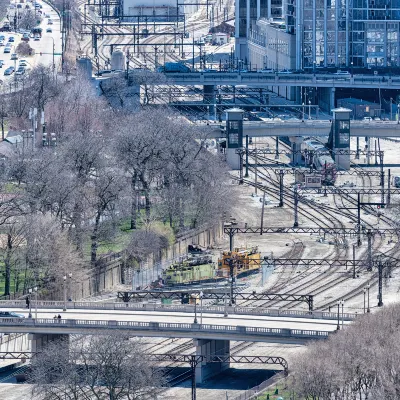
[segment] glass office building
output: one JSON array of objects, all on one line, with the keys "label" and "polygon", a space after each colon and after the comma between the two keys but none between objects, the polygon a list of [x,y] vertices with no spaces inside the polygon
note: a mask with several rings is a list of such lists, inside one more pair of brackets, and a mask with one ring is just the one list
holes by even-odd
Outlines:
[{"label": "glass office building", "polygon": [[338,67],[383,67],[400,66],[399,48],[400,44],[400,0],[243,0],[239,0],[237,14],[237,38],[241,37],[244,44],[240,53],[241,58],[247,57],[247,39],[255,36],[250,34],[250,30],[256,30],[255,23],[258,18],[282,18],[285,22],[285,31],[296,36],[296,69],[333,66]]}]

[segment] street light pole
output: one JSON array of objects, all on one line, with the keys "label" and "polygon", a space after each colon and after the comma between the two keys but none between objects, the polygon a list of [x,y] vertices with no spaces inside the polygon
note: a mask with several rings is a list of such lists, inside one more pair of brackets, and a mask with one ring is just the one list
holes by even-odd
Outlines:
[{"label": "street light pole", "polygon": [[364,288],[363,291],[363,312],[365,315],[366,309],[366,288]]},{"label": "street light pole", "polygon": [[194,324],[197,324],[198,323],[197,318],[197,299],[195,296],[194,301],[195,301],[194,308],[195,315],[194,320]]},{"label": "street light pole", "polygon": [[38,288],[36,287],[34,287],[35,297],[35,320],[37,320],[37,306],[38,298],[37,300],[38,294]]},{"label": "street light pole", "polygon": [[53,73],[54,75],[55,67],[55,42],[53,37],[51,35],[50,38],[51,38],[53,42],[52,53],[52,63]]},{"label": "street light pole", "polygon": [[72,273],[69,273],[68,276],[69,277],[68,282],[68,301],[72,301],[71,285],[72,277]]},{"label": "street light pole", "polygon": [[63,276],[64,286],[64,306],[63,311],[66,311],[66,299],[67,301],[66,296],[67,298],[66,291],[66,284],[67,276],[65,275]]},{"label": "street light pole", "polygon": [[304,122],[304,116],[305,112],[304,105],[304,101],[302,104],[303,111],[302,114],[302,122]]},{"label": "street light pole", "polygon": [[368,298],[367,305],[367,313],[370,313],[370,284],[368,284],[367,287],[367,300]]},{"label": "street light pole", "polygon": [[202,291],[200,293],[200,299],[201,313],[200,320],[200,324],[202,324],[202,320],[203,308],[202,299],[203,301],[203,295],[204,295]]},{"label": "street light pole", "polygon": [[340,329],[340,301],[338,301],[337,304],[337,326],[336,330],[339,331]]},{"label": "street light pole", "polygon": [[342,331],[344,327],[344,325],[343,327],[344,323],[344,301],[343,298],[341,302],[342,308]]},{"label": "street light pole", "polygon": [[32,290],[31,288],[28,290],[29,294],[28,293],[29,301],[29,311],[28,318],[32,318],[31,307],[31,300],[32,294]]},{"label": "street light pole", "polygon": [[392,103],[393,99],[391,96],[390,101],[390,119],[392,122]]},{"label": "street light pole", "polygon": [[311,120],[311,100],[309,100],[309,118],[307,119]]}]

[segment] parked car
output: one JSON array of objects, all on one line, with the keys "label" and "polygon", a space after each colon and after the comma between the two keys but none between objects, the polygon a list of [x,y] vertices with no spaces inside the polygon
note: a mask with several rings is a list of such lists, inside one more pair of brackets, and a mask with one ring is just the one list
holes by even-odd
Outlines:
[{"label": "parked car", "polygon": [[3,40],[0,40],[0,46],[4,46],[5,44]]},{"label": "parked car", "polygon": [[11,53],[11,47],[7,46],[5,47],[3,52],[6,53]]},{"label": "parked car", "polygon": [[18,57],[17,53],[12,53],[11,56],[11,60],[17,60],[18,58]]},{"label": "parked car", "polygon": [[46,30],[47,33],[52,33],[52,28],[48,27]]},{"label": "parked car", "polygon": [[26,67],[28,64],[26,60],[22,59],[19,61],[19,67],[22,67],[20,66]]},{"label": "parked car", "polygon": [[24,33],[21,39],[23,41],[29,41],[29,34],[25,33]]},{"label": "parked car", "polygon": [[14,67],[11,66],[9,67],[4,71],[4,75],[12,75],[10,74],[14,73],[15,69],[14,71]]},{"label": "parked car", "polygon": [[23,75],[25,72],[25,67],[21,66],[20,65],[16,72],[16,75]]},{"label": "parked car", "polygon": [[8,42],[15,42],[15,38],[12,36],[10,36],[8,40]]},{"label": "parked car", "polygon": [[25,316],[24,315],[13,312],[5,311],[0,311],[0,318],[25,318]]},{"label": "parked car", "polygon": [[350,72],[346,71],[340,71],[340,70],[336,72],[335,71],[334,75],[345,75],[350,76]]},{"label": "parked car", "polygon": [[48,19],[48,25],[52,25],[53,23],[51,19]]},{"label": "parked car", "polygon": [[40,40],[40,36],[36,34],[35,33],[34,39],[35,41],[39,41]]},{"label": "parked car", "polygon": [[4,64],[4,61],[2,60],[0,60],[0,68],[2,68]]}]

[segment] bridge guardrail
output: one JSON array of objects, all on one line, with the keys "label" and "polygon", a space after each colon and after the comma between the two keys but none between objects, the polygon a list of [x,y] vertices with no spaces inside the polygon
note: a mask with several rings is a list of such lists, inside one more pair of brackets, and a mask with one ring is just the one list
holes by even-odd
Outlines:
[{"label": "bridge guardrail", "polygon": [[38,319],[2,318],[0,321],[0,327],[18,327],[16,328],[26,327],[28,331],[32,332],[32,327],[43,328],[59,328],[61,327],[67,331],[69,327],[75,330],[78,328],[105,330],[114,329],[144,331],[171,332],[171,331],[188,332],[223,333],[230,334],[234,336],[246,335],[265,336],[276,336],[287,337],[295,339],[316,339],[327,338],[330,332],[328,331],[306,330],[297,329],[277,328],[251,327],[226,325],[202,324],[178,323],[150,322],[130,321],[100,320],[49,319]]},{"label": "bridge guardrail", "polygon": [[[108,303],[98,302],[66,302],[67,309],[71,310],[78,309],[109,310],[132,311],[154,311],[194,313],[194,305],[182,305],[178,304],[174,305],[133,303],[113,302]],[[337,313],[332,312],[314,311],[312,312],[304,310],[282,310],[270,308],[237,306],[227,306],[226,310],[229,314],[269,316],[299,318],[316,319],[337,319]],[[4,300],[0,302],[0,310],[6,308],[26,308],[25,300]],[[203,312],[204,314],[221,313],[225,313],[225,306],[203,306],[197,305],[197,313]],[[65,302],[57,301],[38,301],[37,304],[38,309],[46,308],[51,309],[63,309]],[[360,314],[352,313],[344,313],[343,318],[347,321],[354,320]],[[31,304],[31,308],[35,309],[35,300]]]},{"label": "bridge guardrail", "polygon": [[230,72],[190,72],[186,73],[169,73],[165,74],[173,81],[189,83],[196,82],[199,84],[214,84],[217,82],[233,82],[245,84],[249,83],[253,84],[258,83],[263,84],[268,84],[277,83],[282,85],[295,83],[308,85],[317,84],[330,84],[333,88],[335,85],[342,86],[371,84],[375,86],[389,86],[400,83],[399,79],[395,77],[378,75],[379,76],[351,74],[346,75],[324,74],[296,74],[241,72],[234,73]]}]

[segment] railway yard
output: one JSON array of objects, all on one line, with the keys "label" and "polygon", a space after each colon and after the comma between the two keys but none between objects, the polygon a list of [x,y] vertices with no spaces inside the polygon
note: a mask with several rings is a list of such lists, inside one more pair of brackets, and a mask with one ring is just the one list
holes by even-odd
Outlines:
[{"label": "railway yard", "polygon": [[[234,247],[247,248],[257,246],[262,256],[275,261],[274,269],[263,286],[260,272],[236,279],[237,291],[261,293],[304,294],[313,295],[313,310],[331,312],[332,318],[324,322],[333,327],[337,325],[336,315],[339,301],[340,313],[364,314],[367,300],[371,312],[378,308],[378,270],[374,258],[381,254],[396,261],[399,256],[399,242],[396,234],[379,234],[378,229],[392,228],[396,226],[397,196],[393,193],[390,206],[380,210],[373,206],[363,206],[361,213],[362,224],[376,233],[370,238],[372,252],[368,248],[368,240],[363,232],[361,245],[357,246],[357,236],[327,235],[302,233],[236,234],[234,238]],[[233,216],[238,226],[259,227],[262,209],[262,189],[266,191],[266,203],[264,209],[264,227],[292,227],[294,219],[293,174],[284,178],[284,207],[279,207],[279,177],[274,171],[276,161],[285,162],[285,156],[281,156],[281,161],[273,158],[258,159],[257,178],[254,162],[243,185],[237,185],[237,172],[232,172],[232,190],[237,191],[237,203]],[[298,208],[298,227],[308,227],[354,229],[357,222],[356,196],[343,193],[324,196],[323,192],[300,196]],[[231,369],[197,386],[198,399],[225,398],[235,398],[244,390],[256,385],[271,376],[277,367],[231,363]],[[282,356],[290,362],[291,357],[304,350],[303,346],[283,344],[241,342],[231,341],[231,355],[247,355]],[[180,363],[165,363],[171,373],[169,380],[172,387],[165,390],[164,398],[189,399],[191,389],[190,380],[190,371],[187,365]],[[147,338],[142,340],[150,353],[194,354],[193,340],[178,339]],[[335,188],[379,188],[379,177],[362,175],[362,171],[378,171],[379,167],[374,165],[370,168],[354,167],[360,174],[338,175]],[[308,309],[307,303],[275,300],[238,300],[236,305],[266,310],[295,311]],[[383,304],[399,301],[398,269],[394,267],[387,271],[383,270]],[[382,139],[380,145],[387,163],[393,165],[396,159],[396,144]],[[229,249],[229,238],[226,234],[224,238],[211,252],[215,264],[221,252]],[[260,139],[249,148],[265,148],[274,146],[276,140]],[[380,194],[366,194],[361,196],[363,202],[380,202]],[[369,254],[372,254],[372,271],[367,268]],[[213,300],[204,300],[204,306],[216,304]],[[392,166],[392,175],[396,175],[400,169]],[[279,143],[281,150],[286,148],[284,143]],[[255,184],[259,189],[255,195]],[[196,285],[195,292],[201,289]],[[357,263],[352,263],[353,256]],[[120,290],[131,290],[127,287]]]},{"label": "railway yard", "polygon": [[[220,290],[255,294],[307,295],[312,297],[312,306],[300,300],[238,298],[232,307],[247,307],[273,323],[278,312],[291,314],[291,324],[300,328],[303,321],[317,325],[322,323],[332,331],[345,328],[350,319],[400,300],[400,289],[398,263],[400,257],[399,204],[400,196],[388,174],[389,169],[392,177],[400,176],[399,152],[400,140],[379,138],[377,146],[384,155],[384,163],[362,153],[358,159],[352,154],[350,171],[333,171],[328,186],[323,185],[321,189],[307,190],[296,181],[298,166],[291,166],[291,146],[279,140],[279,156],[261,150],[276,149],[276,138],[253,138],[249,148],[247,170],[231,171],[227,186],[235,203],[234,211],[224,221],[224,235],[216,245],[206,251],[207,257],[196,264],[199,255],[190,256],[184,263],[176,260],[176,270],[168,270],[169,264],[161,265],[165,272],[159,282],[142,282],[141,290],[159,289],[178,290],[183,288],[193,294],[188,301],[196,322],[196,306],[200,306],[198,293],[216,284]],[[204,2],[185,22],[185,30],[192,35],[189,40],[182,36],[180,46],[172,33],[184,23],[152,25],[150,35],[136,40],[132,25],[104,24],[98,14],[89,8],[85,1],[79,0],[77,4],[83,25],[77,42],[79,55],[91,57],[98,72],[109,68],[112,46],[121,48],[127,55],[129,68],[157,70],[158,65],[184,60],[185,47],[208,32],[210,26]],[[240,399],[243,392],[271,378],[283,369],[274,365],[231,362],[230,368],[198,385],[196,391],[198,400],[219,399]],[[173,399],[193,399],[192,372],[187,362],[163,361],[157,365],[168,370],[168,383],[160,398]],[[230,340],[230,355],[284,357],[290,363],[292,358],[306,349],[304,345],[237,341]],[[149,354],[167,354],[194,355],[196,350],[193,339],[143,337],[141,341]],[[168,103],[166,93],[178,101],[190,96],[195,101],[201,98],[195,87],[168,86],[167,93],[161,85],[153,103]],[[230,57],[232,44],[206,47],[209,62]],[[216,15],[215,25],[234,17],[234,1],[220,1],[227,13]],[[87,300],[105,303],[119,301],[116,290]],[[201,299],[201,307],[219,306],[227,308],[228,294],[224,300]],[[96,38],[95,50],[89,24],[102,27],[103,38]],[[323,322],[304,317],[304,312],[326,312]],[[0,343],[0,351],[23,351],[5,340]],[[222,324],[223,314],[209,312],[206,317]],[[192,121],[209,117],[197,110],[189,115]],[[161,305],[160,299],[147,298],[137,303]],[[151,321],[162,313],[142,311],[143,316]],[[16,400],[30,391],[20,386],[14,395]],[[201,47],[193,46],[195,62],[200,63]],[[120,292],[134,291],[136,285],[118,286]],[[0,400],[9,391],[8,386],[0,385]],[[176,299],[162,305],[166,308],[182,303]],[[0,377],[0,383],[13,382],[8,374]],[[227,252],[230,262],[221,261],[222,252]],[[175,322],[182,322],[188,315],[178,314]],[[350,150],[356,149],[356,139],[351,137]],[[232,313],[229,317],[244,321],[240,314]],[[249,249],[254,249],[259,258],[252,259]],[[183,272],[191,270],[193,278],[188,278]],[[205,282],[214,276],[222,279],[217,281]],[[229,88],[223,88],[225,95],[230,96]],[[303,318],[295,318],[296,313],[303,314]],[[327,169],[327,161],[319,167]],[[143,29],[145,24],[138,25],[136,29]],[[352,316],[345,320],[344,314]]]}]

